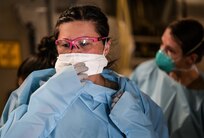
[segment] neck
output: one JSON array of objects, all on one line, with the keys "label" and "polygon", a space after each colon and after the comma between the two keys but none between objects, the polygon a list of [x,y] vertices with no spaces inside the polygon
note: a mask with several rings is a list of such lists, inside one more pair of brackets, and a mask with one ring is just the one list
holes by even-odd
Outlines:
[{"label": "neck", "polygon": [[197,69],[197,68],[193,69],[192,69],[188,71],[174,71],[169,73],[168,75],[176,81],[180,83],[185,86],[187,86],[193,82],[193,81],[199,77],[199,73]]},{"label": "neck", "polygon": [[95,84],[99,85],[113,89],[118,90],[119,88],[118,84],[114,82],[108,80],[103,77],[102,75],[98,74],[97,75],[93,75],[88,77],[88,79],[94,83]]},{"label": "neck", "polygon": [[92,81],[93,83],[99,85],[103,86],[104,84],[104,78],[99,74],[95,75],[92,75],[88,77],[88,80]]}]

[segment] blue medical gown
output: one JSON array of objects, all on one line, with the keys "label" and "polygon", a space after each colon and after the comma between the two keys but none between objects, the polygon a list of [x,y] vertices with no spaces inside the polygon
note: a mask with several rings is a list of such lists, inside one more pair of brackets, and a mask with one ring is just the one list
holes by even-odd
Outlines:
[{"label": "blue medical gown", "polygon": [[[63,70],[60,74],[54,74],[54,69],[49,69],[33,72],[16,91],[12,93],[6,105],[1,118],[1,128],[0,130],[1,138],[38,138],[36,137],[45,138],[81,138],[79,137],[88,138],[120,138],[124,137],[131,138],[139,137],[146,138],[164,138],[168,137],[168,132],[163,115],[161,110],[149,97],[142,93],[140,91],[133,82],[117,74],[110,70],[105,70],[102,75],[107,79],[118,83],[120,87],[118,91],[94,84],[90,81],[86,81],[86,85],[82,85],[73,67],[69,66]],[[123,95],[115,105],[112,110],[110,110],[111,100],[111,96],[118,92],[123,92]]]},{"label": "blue medical gown", "polygon": [[131,75],[130,78],[135,81],[140,89],[147,94],[161,107],[163,111],[168,124],[169,132],[172,138],[199,138],[204,137],[204,90],[200,89],[200,90],[187,89],[187,88],[181,85],[172,79],[164,72],[158,68],[154,60],[150,60],[142,64],[135,69]]}]

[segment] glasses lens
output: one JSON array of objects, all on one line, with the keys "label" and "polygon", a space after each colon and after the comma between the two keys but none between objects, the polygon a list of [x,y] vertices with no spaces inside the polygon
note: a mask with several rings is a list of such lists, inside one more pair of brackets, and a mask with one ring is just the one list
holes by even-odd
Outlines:
[{"label": "glasses lens", "polygon": [[65,40],[58,40],[57,42],[57,46],[64,48],[70,48],[70,44]]},{"label": "glasses lens", "polygon": [[76,47],[79,47],[81,49],[89,49],[93,44],[93,40],[88,38],[85,38],[77,40],[75,44],[78,46]]}]

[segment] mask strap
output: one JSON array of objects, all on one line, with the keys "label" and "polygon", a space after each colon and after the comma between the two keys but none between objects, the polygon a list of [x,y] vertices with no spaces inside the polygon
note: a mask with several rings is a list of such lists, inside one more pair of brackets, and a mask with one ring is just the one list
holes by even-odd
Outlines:
[{"label": "mask strap", "polygon": [[190,70],[194,70],[198,73],[199,72],[198,69],[194,63],[189,69],[180,69],[176,68],[175,71],[181,71],[186,72]]},{"label": "mask strap", "polygon": [[187,55],[194,51],[201,46],[202,43],[204,39],[202,39],[195,47],[185,54]]}]

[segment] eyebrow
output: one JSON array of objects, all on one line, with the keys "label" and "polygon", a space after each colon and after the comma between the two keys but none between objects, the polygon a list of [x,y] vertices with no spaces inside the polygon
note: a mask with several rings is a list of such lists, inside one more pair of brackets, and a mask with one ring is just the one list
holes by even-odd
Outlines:
[{"label": "eyebrow", "polygon": [[177,50],[173,48],[172,47],[172,46],[167,44],[167,45],[163,43],[163,40],[162,43],[165,47],[165,49],[170,50],[174,52],[178,51]]},{"label": "eyebrow", "polygon": [[80,38],[99,38],[101,36],[79,36],[81,37],[77,37],[73,39],[66,38],[62,38],[62,39],[71,40],[76,40]]}]

